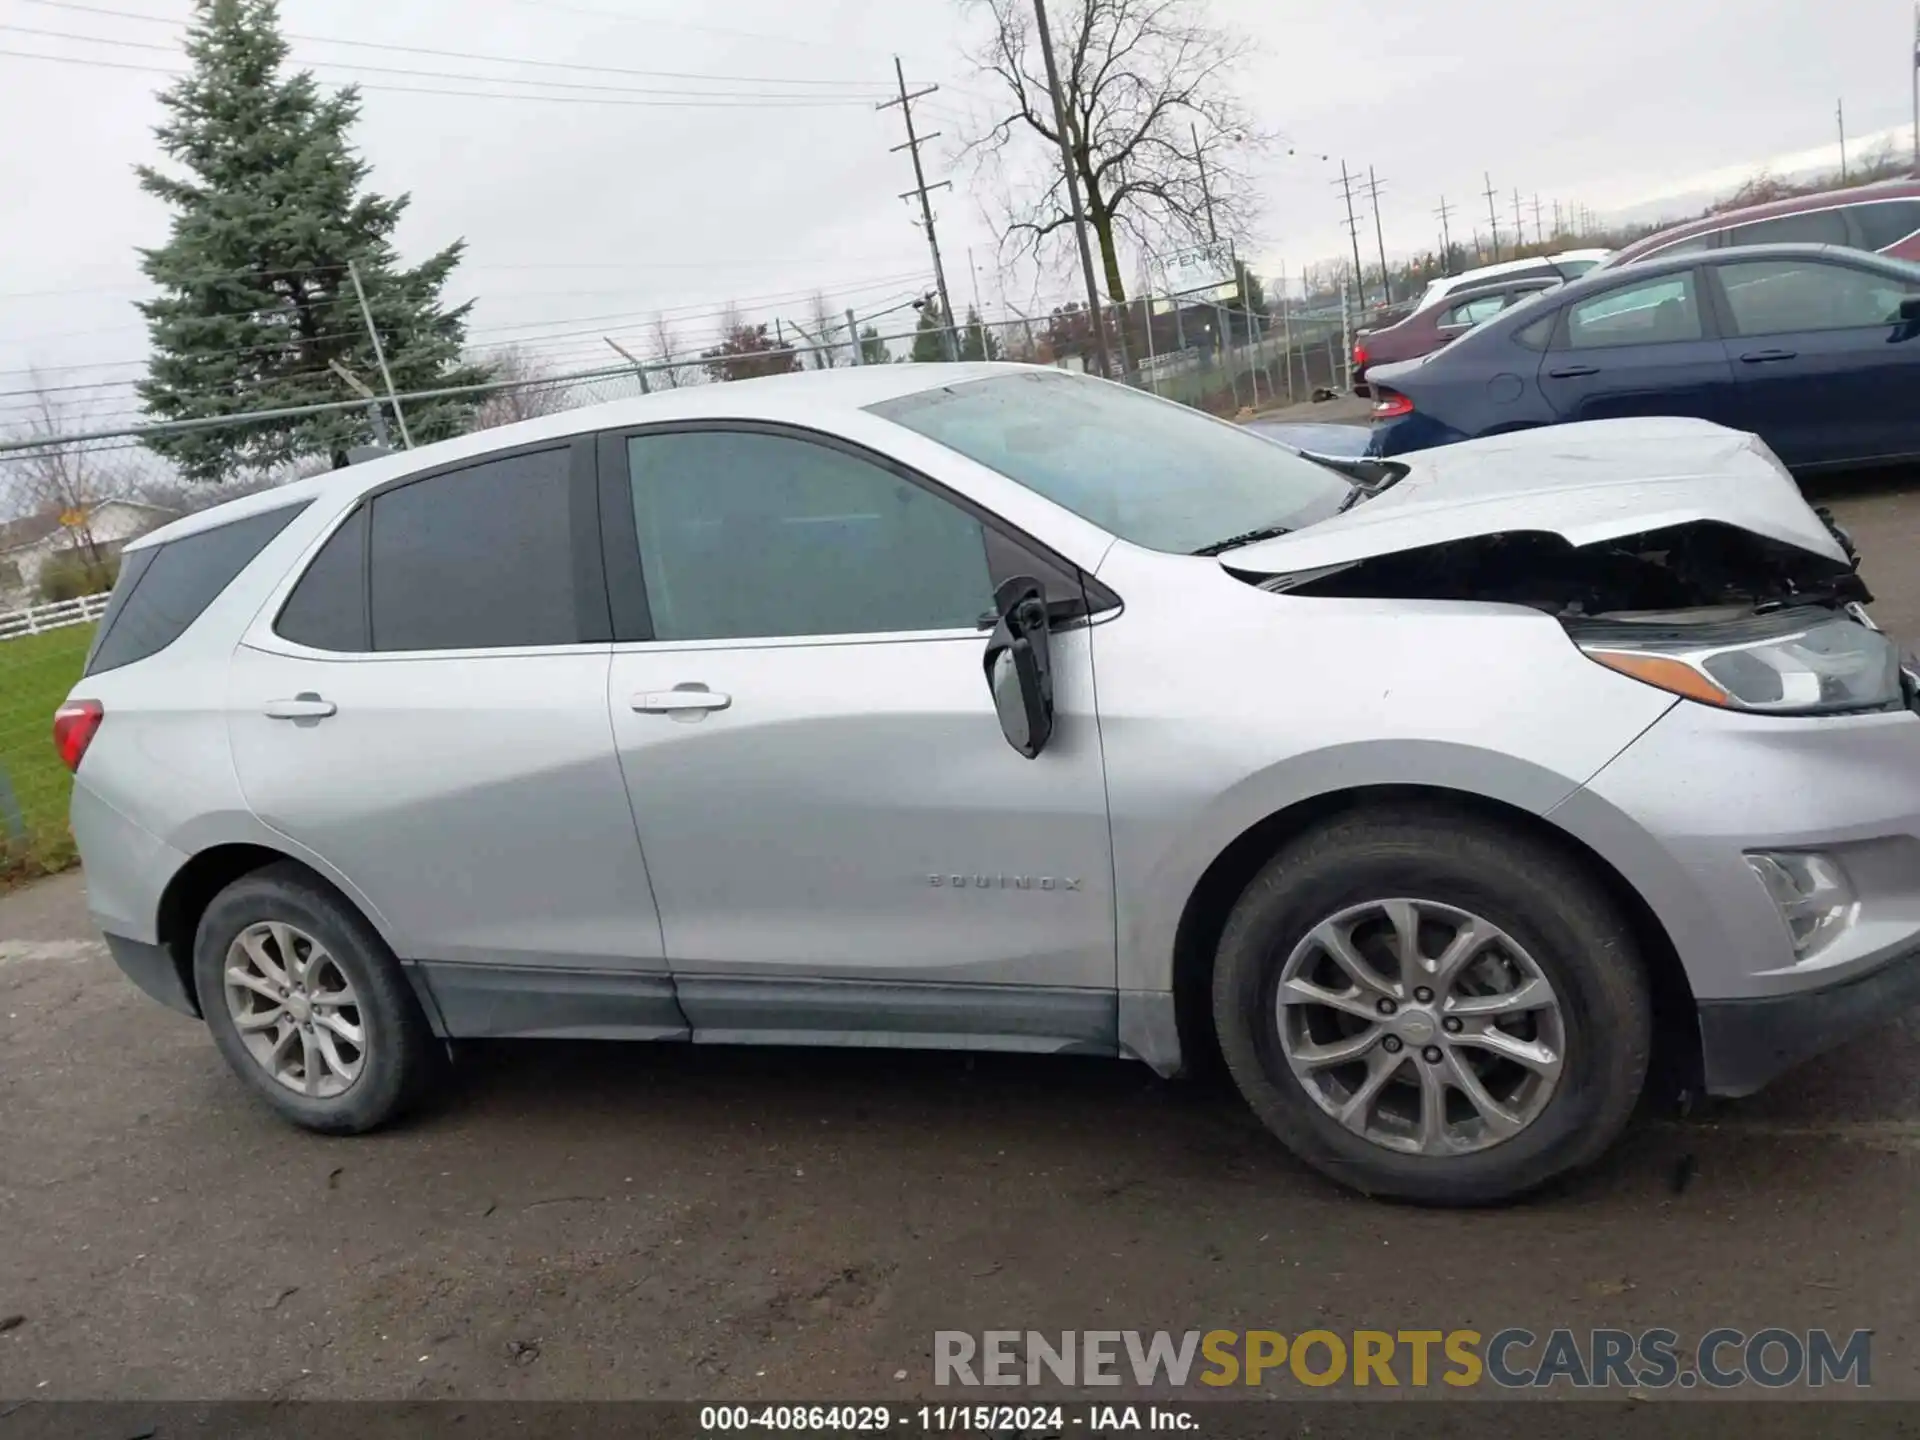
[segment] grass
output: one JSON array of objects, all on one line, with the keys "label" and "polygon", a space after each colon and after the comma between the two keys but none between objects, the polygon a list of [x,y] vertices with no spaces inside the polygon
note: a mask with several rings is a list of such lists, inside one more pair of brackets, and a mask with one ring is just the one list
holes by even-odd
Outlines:
[{"label": "grass", "polygon": [[[0,793],[0,883],[68,868],[77,858],[67,820],[71,778],[54,749],[51,730],[53,713],[79,678],[94,626],[77,624],[41,634],[0,641],[0,775],[9,783],[17,818]],[[24,820],[25,836],[16,834],[16,820]]]}]

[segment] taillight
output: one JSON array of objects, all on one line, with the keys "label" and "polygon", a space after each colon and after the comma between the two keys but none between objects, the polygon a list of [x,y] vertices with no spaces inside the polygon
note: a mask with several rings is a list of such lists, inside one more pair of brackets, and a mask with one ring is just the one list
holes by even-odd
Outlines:
[{"label": "taillight", "polygon": [[1353,350],[1352,362],[1355,368],[1364,369],[1369,362],[1368,352],[1363,344],[1356,343]]},{"label": "taillight", "polygon": [[63,762],[69,770],[76,772],[103,719],[104,711],[100,702],[91,699],[66,702],[55,712],[53,730],[54,743]]},{"label": "taillight", "polygon": [[1397,418],[1413,413],[1415,407],[1411,399],[1401,394],[1382,391],[1376,391],[1377,396],[1371,409],[1372,417],[1377,420]]}]

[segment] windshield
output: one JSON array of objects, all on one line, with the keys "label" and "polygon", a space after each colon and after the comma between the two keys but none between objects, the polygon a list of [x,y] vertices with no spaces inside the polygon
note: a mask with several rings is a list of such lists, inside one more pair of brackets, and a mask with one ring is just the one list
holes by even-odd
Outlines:
[{"label": "windshield", "polygon": [[1185,554],[1252,531],[1309,525],[1336,513],[1354,487],[1337,473],[1236,425],[1126,387],[1061,371],[1036,370],[951,385],[874,404],[868,410],[992,468],[1127,541],[1155,550]]}]

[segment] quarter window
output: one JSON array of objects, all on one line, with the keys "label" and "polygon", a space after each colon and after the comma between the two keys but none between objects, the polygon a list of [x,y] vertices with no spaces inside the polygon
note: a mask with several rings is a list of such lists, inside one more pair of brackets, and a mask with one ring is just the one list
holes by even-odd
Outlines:
[{"label": "quarter window", "polygon": [[284,638],[316,649],[345,652],[369,650],[366,555],[369,507],[361,505],[325,543],[295,587],[282,610],[275,630]]},{"label": "quarter window", "polygon": [[1567,336],[1567,348],[1581,349],[1683,342],[1702,339],[1703,331],[1692,272],[1682,272],[1615,289],[1570,307]]},{"label": "quarter window", "polygon": [[1920,199],[1900,199],[1858,204],[1849,208],[1848,213],[1856,228],[1859,244],[1862,248],[1875,251],[1887,250],[1902,240],[1920,231]]},{"label": "quarter window", "polygon": [[501,458],[432,476],[380,494],[371,503],[370,548],[371,643],[379,651],[478,649],[579,643],[581,633],[575,596],[568,449],[559,448]]},{"label": "quarter window", "polygon": [[1724,265],[1719,271],[1736,334],[1747,337],[1807,331],[1881,327],[1897,322],[1906,287],[1891,278],[1848,266],[1802,261],[1756,261]]},{"label": "quarter window", "polygon": [[1814,243],[1846,246],[1852,242],[1843,210],[1835,208],[1775,217],[1734,227],[1730,233],[1730,243],[1736,246],[1783,243]]},{"label": "quarter window", "polygon": [[791,437],[746,431],[689,431],[637,436],[627,442],[630,486],[645,587],[655,639],[674,641],[813,636],[973,628],[992,609],[993,589],[983,522],[937,494],[840,448]]}]

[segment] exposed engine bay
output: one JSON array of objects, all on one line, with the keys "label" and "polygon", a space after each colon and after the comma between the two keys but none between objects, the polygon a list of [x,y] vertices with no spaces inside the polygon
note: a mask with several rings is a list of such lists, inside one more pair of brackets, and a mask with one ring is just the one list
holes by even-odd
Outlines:
[{"label": "exposed engine bay", "polygon": [[1817,512],[1848,556],[1848,564],[1720,522],[1698,521],[1582,547],[1546,531],[1515,531],[1470,537],[1363,559],[1347,565],[1263,579],[1260,587],[1280,593],[1390,599],[1469,600],[1531,606],[1567,619],[1606,616],[1702,620],[1788,605],[1870,603],[1872,596],[1857,571],[1857,552],[1845,533],[1824,510]]}]

